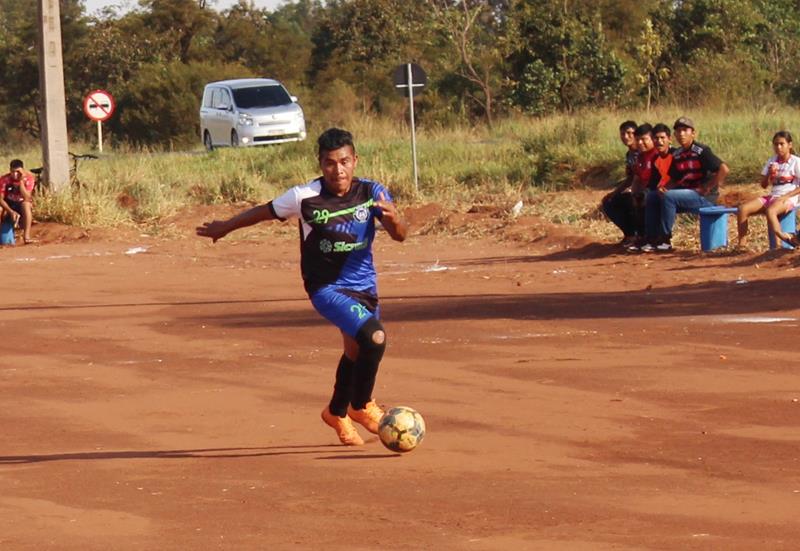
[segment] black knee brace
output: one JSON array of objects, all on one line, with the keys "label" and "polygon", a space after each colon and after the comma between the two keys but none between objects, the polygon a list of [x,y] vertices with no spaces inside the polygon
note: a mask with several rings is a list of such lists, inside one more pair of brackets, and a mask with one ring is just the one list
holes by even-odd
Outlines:
[{"label": "black knee brace", "polygon": [[372,399],[372,394],[379,365],[385,350],[386,342],[385,332],[382,325],[376,318],[372,317],[362,326],[356,336],[356,340],[359,346],[359,352],[355,364],[355,381],[353,398],[351,404],[356,409],[363,409],[366,403]]}]

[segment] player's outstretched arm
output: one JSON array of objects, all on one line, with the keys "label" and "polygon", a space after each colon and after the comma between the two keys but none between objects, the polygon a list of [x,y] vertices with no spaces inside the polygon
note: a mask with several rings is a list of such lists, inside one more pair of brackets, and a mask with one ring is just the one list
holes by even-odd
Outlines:
[{"label": "player's outstretched arm", "polygon": [[196,235],[204,237],[209,237],[215,242],[235,230],[253,225],[263,221],[277,219],[269,204],[264,204],[252,208],[242,212],[229,219],[221,221],[217,220],[210,222],[206,222],[196,228]]},{"label": "player's outstretched arm", "polygon": [[379,208],[382,212],[381,223],[393,239],[400,242],[404,241],[407,235],[408,227],[402,218],[394,203],[386,200],[382,191],[379,195],[379,200],[375,202],[375,206]]}]

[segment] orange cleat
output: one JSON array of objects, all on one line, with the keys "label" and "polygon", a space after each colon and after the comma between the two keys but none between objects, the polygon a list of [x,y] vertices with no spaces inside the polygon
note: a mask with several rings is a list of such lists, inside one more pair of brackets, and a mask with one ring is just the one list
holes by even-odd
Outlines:
[{"label": "orange cleat", "polygon": [[330,412],[327,405],[321,414],[322,420],[336,431],[338,437],[341,443],[348,446],[355,446],[364,444],[363,440],[358,433],[352,423],[349,417],[342,418],[337,416]]},{"label": "orange cleat", "polygon": [[360,424],[370,432],[374,434],[378,434],[378,427],[380,420],[384,414],[384,412],[373,399],[365,405],[364,409],[358,410],[352,408],[352,406],[348,406],[348,416],[354,421]]}]

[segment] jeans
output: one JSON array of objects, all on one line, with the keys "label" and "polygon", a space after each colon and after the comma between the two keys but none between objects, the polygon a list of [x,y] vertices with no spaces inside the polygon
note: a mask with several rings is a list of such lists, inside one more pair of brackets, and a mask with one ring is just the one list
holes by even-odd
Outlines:
[{"label": "jeans", "polygon": [[674,225],[676,214],[685,212],[698,213],[700,208],[715,206],[706,197],[690,189],[674,189],[664,192],[661,203],[661,232],[666,238],[671,238],[673,225]]},{"label": "jeans", "polygon": [[660,193],[655,190],[648,190],[645,201],[645,234],[648,240],[652,242],[661,236],[661,218],[662,198]]}]

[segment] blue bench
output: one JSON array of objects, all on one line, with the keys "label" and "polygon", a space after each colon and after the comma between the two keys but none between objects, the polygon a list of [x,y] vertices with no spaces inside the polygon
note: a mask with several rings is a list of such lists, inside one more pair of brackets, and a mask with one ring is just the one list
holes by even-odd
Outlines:
[{"label": "blue bench", "polygon": [[738,212],[738,208],[734,207],[714,206],[712,207],[704,207],[699,209],[700,219],[700,239],[702,251],[710,251],[728,245],[728,220],[729,214]]},{"label": "blue bench", "polygon": [[[711,251],[728,245],[728,218],[730,214],[738,212],[738,208],[734,207],[714,206],[699,209],[700,219],[700,231],[701,251]],[[794,209],[779,218],[782,232],[795,234],[797,230],[796,213]],[[768,237],[770,250],[777,248],[779,240],[781,248],[793,249],[792,246],[777,238],[772,231],[768,229]]]},{"label": "blue bench", "polygon": [[[796,210],[794,209],[779,218],[781,230],[782,232],[787,233],[795,234],[797,230]],[[777,237],[771,229],[768,229],[769,249],[773,249],[777,248]],[[795,248],[782,240],[779,240],[782,248],[791,249]]]}]

